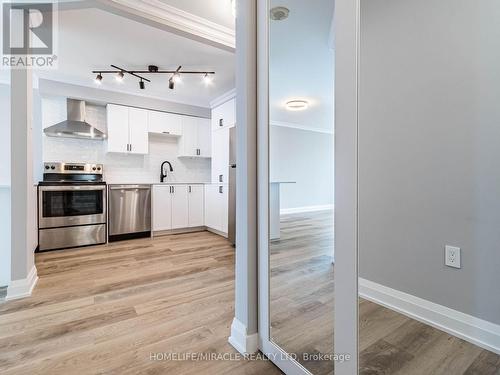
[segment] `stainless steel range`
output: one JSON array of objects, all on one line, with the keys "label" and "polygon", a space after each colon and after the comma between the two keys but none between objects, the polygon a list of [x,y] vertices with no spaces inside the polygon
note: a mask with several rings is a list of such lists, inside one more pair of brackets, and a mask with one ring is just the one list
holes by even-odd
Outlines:
[{"label": "stainless steel range", "polygon": [[103,166],[99,164],[71,163],[44,163],[44,170],[43,181],[39,183],[38,192],[39,246],[40,251],[59,249],[73,247],[101,244],[106,242],[106,184],[103,180]]}]

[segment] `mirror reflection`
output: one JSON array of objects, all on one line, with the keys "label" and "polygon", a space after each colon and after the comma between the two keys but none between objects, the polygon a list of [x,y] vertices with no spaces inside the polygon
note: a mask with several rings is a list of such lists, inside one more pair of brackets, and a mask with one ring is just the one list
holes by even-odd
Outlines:
[{"label": "mirror reflection", "polygon": [[318,0],[310,3],[299,0],[274,1],[270,1],[270,94],[270,258],[270,314],[271,340],[286,352],[294,356],[301,365],[314,374],[333,374],[334,363],[327,356],[333,354],[333,271],[333,159],[334,133],[333,90],[334,53],[331,31],[333,12],[333,2],[329,0]]}]

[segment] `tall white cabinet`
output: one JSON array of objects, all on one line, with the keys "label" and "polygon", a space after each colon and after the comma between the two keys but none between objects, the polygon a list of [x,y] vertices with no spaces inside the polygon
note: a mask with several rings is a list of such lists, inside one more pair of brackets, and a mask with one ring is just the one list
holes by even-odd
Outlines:
[{"label": "tall white cabinet", "polygon": [[236,120],[235,103],[235,99],[231,99],[220,105],[212,109],[211,130],[212,149],[211,170],[211,184],[205,186],[205,224],[208,228],[224,234],[228,233],[228,209],[229,203],[228,199],[229,185],[229,152],[230,128],[235,126]]},{"label": "tall white cabinet", "polygon": [[107,104],[107,126],[108,130],[107,139],[107,148],[108,152],[112,152],[136,154],[148,154],[149,150],[148,129],[148,111],[143,109],[116,105],[112,104]]}]

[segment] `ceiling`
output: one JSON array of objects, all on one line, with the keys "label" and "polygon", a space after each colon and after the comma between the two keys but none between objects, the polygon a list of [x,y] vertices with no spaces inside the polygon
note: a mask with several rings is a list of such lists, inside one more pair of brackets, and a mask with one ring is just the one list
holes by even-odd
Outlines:
[{"label": "ceiling", "polygon": [[231,0],[160,0],[161,2],[205,19],[223,26],[234,29],[235,25],[234,17],[232,11]]},{"label": "ceiling", "polygon": [[[329,131],[333,131],[334,51],[330,47],[330,33],[334,2],[330,0],[316,0],[312,1],[294,0],[271,0],[271,7],[278,6],[284,6],[290,9],[289,17],[281,21],[270,21],[270,112],[271,122],[283,122],[304,127]],[[309,103],[309,109],[302,111],[289,111],[285,109],[285,102],[294,99],[306,99]]]},{"label": "ceiling", "polygon": [[[109,65],[113,64],[127,69],[144,70],[150,64],[158,65],[162,69],[174,69],[181,64],[183,69],[198,70],[212,70],[216,72],[214,83],[207,88],[202,82],[202,76],[184,76],[181,84],[176,84],[175,90],[168,90],[168,75],[148,76],[153,81],[146,84],[146,90],[140,90],[137,79],[127,75],[123,83],[117,83],[113,76],[105,75],[101,87],[102,89],[152,97],[177,102],[208,107],[210,101],[234,88],[235,80],[234,53],[229,52],[200,42],[146,25],[130,19],[95,8],[63,10],[59,14],[59,31],[58,70],[36,72],[40,77],[85,86],[95,87],[93,70],[110,69]],[[183,10],[197,12],[202,16],[209,3],[221,3],[227,0],[202,1],[192,0],[162,0],[172,5],[183,4]],[[214,10],[204,15],[220,22],[229,22],[226,14],[212,4]],[[229,0],[224,12],[231,14],[231,5]]]}]

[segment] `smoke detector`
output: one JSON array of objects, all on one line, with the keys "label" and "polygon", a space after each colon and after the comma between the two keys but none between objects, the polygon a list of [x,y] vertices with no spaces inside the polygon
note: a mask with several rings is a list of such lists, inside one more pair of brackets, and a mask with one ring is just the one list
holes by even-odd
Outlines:
[{"label": "smoke detector", "polygon": [[275,7],[270,10],[270,16],[272,20],[281,21],[289,17],[289,9],[285,7],[279,6],[277,7]]}]

